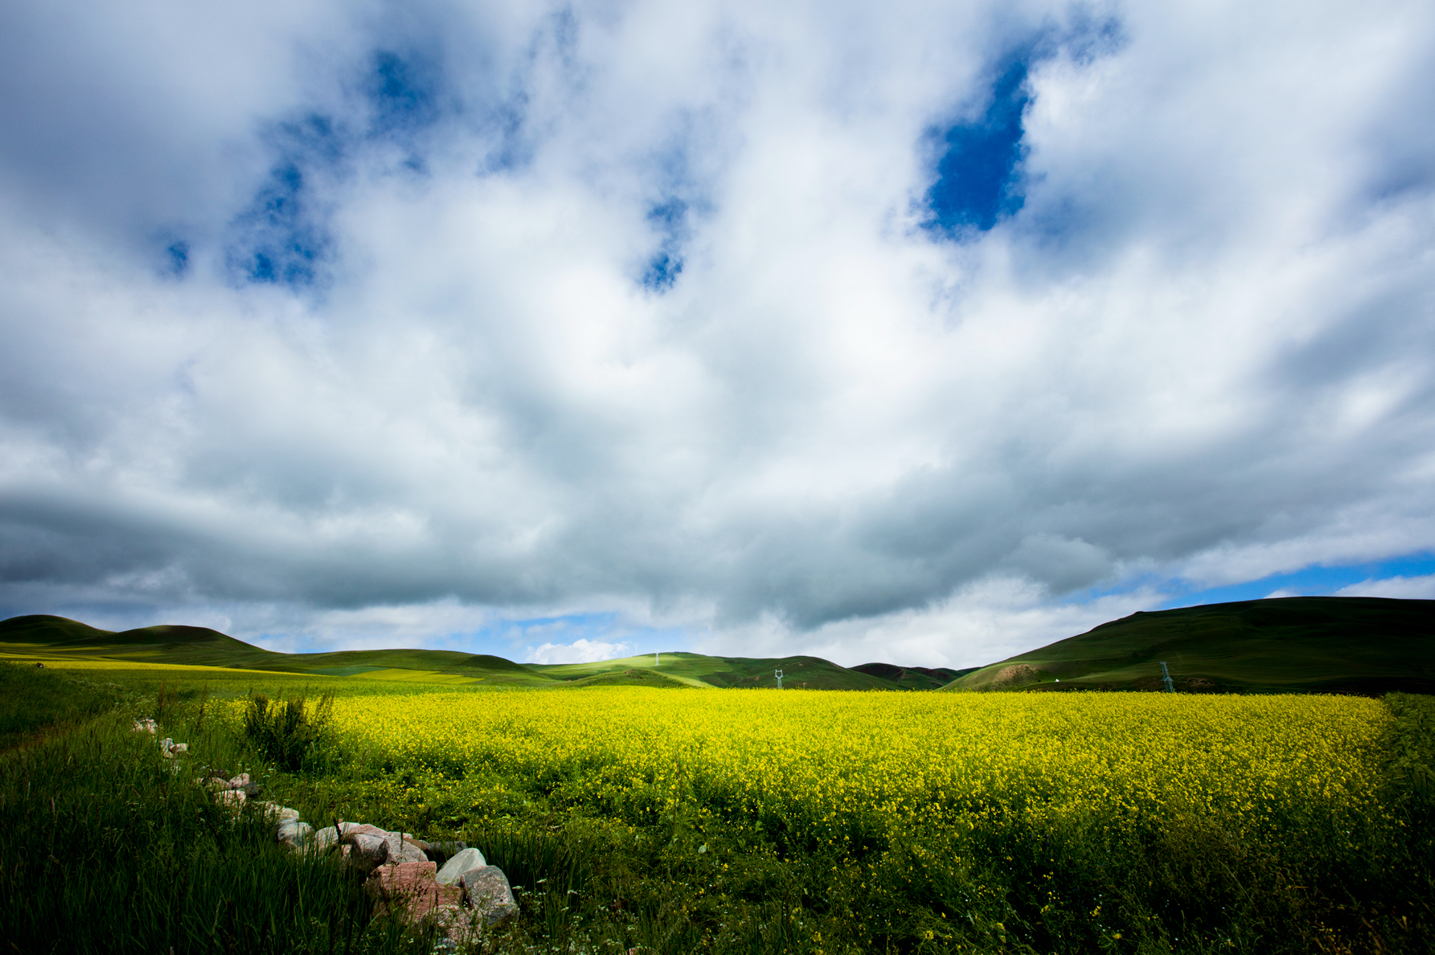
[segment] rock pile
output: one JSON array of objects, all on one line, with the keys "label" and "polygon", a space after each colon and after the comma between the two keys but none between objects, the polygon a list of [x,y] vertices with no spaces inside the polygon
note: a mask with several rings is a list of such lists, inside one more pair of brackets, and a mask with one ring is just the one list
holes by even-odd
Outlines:
[{"label": "rock pile", "polygon": [[[365,876],[365,887],[375,896],[381,911],[395,913],[413,923],[431,922],[452,942],[460,946],[476,938],[485,929],[503,923],[518,913],[519,907],[503,870],[487,863],[480,850],[455,842],[430,844],[409,834],[362,823],[340,821],[317,829],[302,820],[297,810],[257,798],[263,790],[246,772],[230,777],[225,771],[213,770],[195,780],[195,784],[210,791],[218,802],[238,810],[250,802],[275,828],[275,840],[293,852],[339,852],[346,866]],[[188,753],[188,745],[166,738],[158,742],[164,757],[173,759]],[[136,720],[133,731],[157,735],[158,727],[153,719]]]},{"label": "rock pile", "polygon": [[518,913],[519,907],[505,874],[500,868],[488,865],[480,850],[457,843],[430,844],[408,833],[387,830],[368,824],[341,821],[316,829],[300,819],[298,811],[266,801],[256,804],[276,826],[276,839],[292,851],[317,852],[338,850],[347,866],[366,874],[365,885],[378,901],[381,912],[396,912],[412,923],[432,922],[456,944],[464,944],[485,929],[503,923]]}]

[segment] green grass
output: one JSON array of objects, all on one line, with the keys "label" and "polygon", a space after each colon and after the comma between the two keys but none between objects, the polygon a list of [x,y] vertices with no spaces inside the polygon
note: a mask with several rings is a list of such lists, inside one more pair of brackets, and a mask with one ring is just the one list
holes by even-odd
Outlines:
[{"label": "green grass", "polygon": [[0,662],[0,750],[6,750],[36,735],[42,730],[69,726],[117,706],[126,696],[124,688],[112,683],[99,683],[33,665]]},{"label": "green grass", "polygon": [[1375,695],[1391,692],[1435,693],[1435,601],[1368,598],[1303,597],[1229,603],[1137,614],[972,672],[950,683],[948,690],[1001,689],[1003,672],[1018,679],[1006,681],[1005,688],[1050,690],[1083,689],[1161,690],[1160,662],[1165,661],[1178,690],[1189,692],[1341,692]]},{"label": "green grass", "polygon": [[[218,806],[188,778],[202,770],[201,761],[237,772],[249,759],[228,733],[199,725],[200,708],[172,703],[160,711],[161,733],[187,740],[197,753],[176,773],[176,763],[161,758],[154,736],[127,731],[137,710],[107,714],[53,733],[0,757],[0,919],[6,951],[29,953],[281,953],[429,951],[419,940],[404,940],[397,926],[371,919],[371,903],[358,884],[339,870],[334,857],[292,857],[275,844],[270,826],[253,811],[236,813]],[[153,699],[143,712],[156,713]]]}]

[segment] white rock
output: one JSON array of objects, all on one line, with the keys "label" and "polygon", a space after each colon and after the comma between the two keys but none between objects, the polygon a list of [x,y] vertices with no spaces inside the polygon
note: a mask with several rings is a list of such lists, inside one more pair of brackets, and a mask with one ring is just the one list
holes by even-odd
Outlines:
[{"label": "white rock", "polygon": [[437,874],[437,882],[442,885],[456,885],[466,872],[487,866],[487,862],[481,852],[475,848],[467,848],[459,852],[447,861]]},{"label": "white rock", "polygon": [[293,849],[301,849],[307,845],[314,831],[309,824],[296,819],[282,824],[277,831],[277,841]]},{"label": "white rock", "polygon": [[278,826],[300,819],[300,814],[297,810],[268,801],[262,801],[256,803],[262,815]]}]

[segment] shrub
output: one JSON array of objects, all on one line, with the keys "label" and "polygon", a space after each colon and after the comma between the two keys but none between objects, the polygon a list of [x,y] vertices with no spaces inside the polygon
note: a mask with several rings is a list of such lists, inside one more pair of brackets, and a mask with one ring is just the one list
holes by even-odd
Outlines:
[{"label": "shrub", "polygon": [[285,770],[298,771],[315,746],[324,736],[332,714],[333,692],[326,692],[311,710],[302,696],[290,698],[282,702],[270,700],[266,695],[257,693],[250,697],[245,710],[242,730],[245,738],[266,760]]}]

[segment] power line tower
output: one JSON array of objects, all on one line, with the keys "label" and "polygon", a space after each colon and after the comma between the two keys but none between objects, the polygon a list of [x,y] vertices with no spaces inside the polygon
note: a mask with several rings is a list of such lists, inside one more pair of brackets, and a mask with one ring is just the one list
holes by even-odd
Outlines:
[{"label": "power line tower", "polygon": [[775,675],[777,683],[777,687],[779,690],[782,688],[783,670],[779,668],[775,670]]},{"label": "power line tower", "polygon": [[1173,681],[1169,674],[1166,662],[1162,661],[1160,664],[1163,676],[1162,681],[1165,688],[1165,692],[1171,693],[1175,693]]}]

